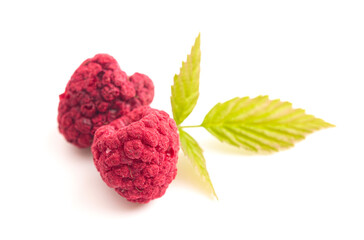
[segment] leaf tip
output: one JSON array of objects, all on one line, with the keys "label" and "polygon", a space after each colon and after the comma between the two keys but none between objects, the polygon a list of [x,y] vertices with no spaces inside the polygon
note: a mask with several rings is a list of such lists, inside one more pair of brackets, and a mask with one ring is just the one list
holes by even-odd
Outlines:
[{"label": "leaf tip", "polygon": [[326,122],[327,124],[328,129],[329,128],[334,127],[336,127],[336,125]]},{"label": "leaf tip", "polygon": [[213,192],[213,196],[217,199],[215,200],[219,200],[219,199],[212,185],[211,186]]}]

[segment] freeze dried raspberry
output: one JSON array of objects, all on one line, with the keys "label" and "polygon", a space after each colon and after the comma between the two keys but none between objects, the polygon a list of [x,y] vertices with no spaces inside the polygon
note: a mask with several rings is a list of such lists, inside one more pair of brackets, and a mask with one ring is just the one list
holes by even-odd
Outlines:
[{"label": "freeze dried raspberry", "polygon": [[102,178],[108,186],[115,189],[120,195],[133,202],[146,203],[153,199],[161,197],[165,192],[168,186],[176,176],[177,170],[176,166],[178,157],[179,145],[179,138],[175,121],[169,117],[167,113],[145,106],[136,109],[107,125],[101,127],[96,131],[94,141],[91,148],[94,158],[94,163]]},{"label": "freeze dried raspberry", "polygon": [[106,54],[97,54],[92,58],[88,59],[81,64],[79,68],[75,71],[67,85],[64,93],[60,95],[60,100],[58,110],[58,115],[59,131],[65,136],[66,140],[81,148],[88,147],[91,145],[95,131],[101,126],[105,125],[137,108],[144,105],[148,105],[152,102],[154,95],[154,85],[150,78],[143,74],[136,73],[129,77],[122,71],[114,58]]}]

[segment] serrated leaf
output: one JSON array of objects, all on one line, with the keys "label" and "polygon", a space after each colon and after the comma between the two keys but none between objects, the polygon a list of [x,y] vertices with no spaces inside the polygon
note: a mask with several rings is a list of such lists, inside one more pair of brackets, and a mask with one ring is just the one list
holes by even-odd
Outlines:
[{"label": "serrated leaf", "polygon": [[174,83],[171,88],[171,101],[173,116],[175,121],[177,125],[180,125],[188,116],[194,108],[197,102],[199,95],[199,86],[200,64],[201,53],[200,48],[200,33],[195,41],[194,46],[192,47],[190,55],[187,56],[186,62],[182,62],[182,66],[179,74],[174,76]]},{"label": "serrated leaf", "polygon": [[210,178],[206,167],[206,163],[205,159],[203,155],[203,151],[196,141],[186,132],[180,128],[179,129],[179,133],[181,146],[184,154],[190,161],[193,166],[194,166],[198,173],[208,184],[213,195],[217,198],[217,196],[214,189]]},{"label": "serrated leaf", "polygon": [[274,152],[294,146],[294,143],[304,139],[306,135],[310,134],[314,131],[335,126],[311,115],[306,114],[304,110],[300,109],[293,109],[291,103],[278,100],[269,100],[268,96],[259,96],[252,99],[248,97],[240,98],[235,98],[223,103],[216,104],[205,117],[204,121],[201,125],[221,141],[254,152]]}]

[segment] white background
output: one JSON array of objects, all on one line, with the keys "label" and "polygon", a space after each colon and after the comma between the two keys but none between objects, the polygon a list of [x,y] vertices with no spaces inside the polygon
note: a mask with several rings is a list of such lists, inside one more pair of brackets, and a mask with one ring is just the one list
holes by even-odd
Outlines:
[{"label": "white background", "polygon": [[[177,1],[97,1],[72,2],[4,1],[0,2],[0,34],[1,106],[0,239],[212,239],[364,239],[364,115],[363,111],[364,47],[364,6],[362,1],[307,1]],[[209,172],[220,200],[215,200],[210,196],[190,165],[181,157],[178,166],[178,175],[163,197],[146,205],[129,203],[104,184],[93,165],[90,150],[80,150],[67,143],[57,130],[57,117],[58,95],[62,93],[69,78],[82,61],[101,52],[113,55],[128,75],[139,72],[149,75],[154,81],[156,93],[152,106],[171,113],[169,97],[173,78],[200,31],[202,49],[200,96],[197,106],[185,124],[199,124],[213,105],[237,96],[256,96],[264,94],[286,101],[337,126],[311,135],[291,149],[272,155],[252,156],[242,151],[218,142],[202,128],[187,130],[203,146]]]}]

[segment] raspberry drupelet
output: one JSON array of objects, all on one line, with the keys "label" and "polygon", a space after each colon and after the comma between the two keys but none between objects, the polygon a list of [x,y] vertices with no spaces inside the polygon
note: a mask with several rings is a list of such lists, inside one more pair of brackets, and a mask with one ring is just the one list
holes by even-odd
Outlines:
[{"label": "raspberry drupelet", "polygon": [[96,132],[94,141],[91,148],[93,155],[95,165],[102,178],[109,187],[114,188],[116,192],[131,202],[146,203],[153,199],[163,196],[167,188],[177,174],[177,165],[179,146],[179,138],[175,121],[169,117],[168,113],[145,106],[135,109],[128,114],[112,122],[111,124],[100,127]]},{"label": "raspberry drupelet", "polygon": [[120,68],[117,62],[112,56],[105,54],[97,54],[92,58],[85,60],[74,73],[68,83],[64,93],[60,95],[60,100],[58,110],[58,117],[59,131],[63,134],[67,141],[81,148],[90,147],[93,140],[93,135],[98,128],[115,120],[136,108],[144,105],[148,105],[152,102],[154,95],[154,85],[150,78],[144,74],[136,73],[129,77]]}]

